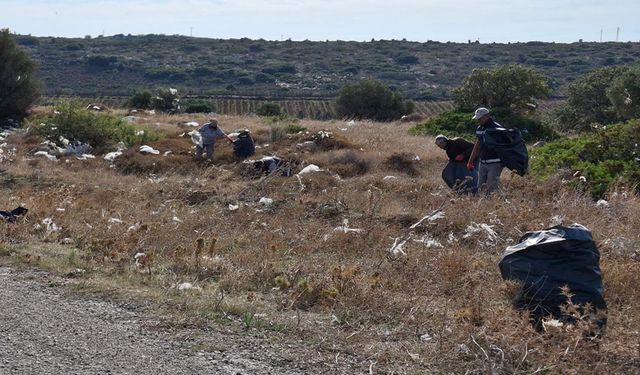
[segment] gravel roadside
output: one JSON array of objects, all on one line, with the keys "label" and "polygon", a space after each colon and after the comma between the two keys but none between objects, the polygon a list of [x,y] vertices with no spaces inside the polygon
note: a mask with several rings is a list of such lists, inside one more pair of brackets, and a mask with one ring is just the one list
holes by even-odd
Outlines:
[{"label": "gravel roadside", "polygon": [[[278,347],[266,347],[250,339],[219,332],[197,332],[191,331],[172,332],[145,329],[145,323],[149,318],[134,311],[129,311],[109,302],[91,300],[65,296],[60,288],[45,286],[52,276],[47,273],[33,270],[20,271],[0,266],[0,374],[261,374],[356,373],[346,364],[338,368],[318,362],[298,361],[294,350],[288,349],[280,356]],[[191,342],[204,340],[225,350],[210,352],[194,350]],[[206,336],[193,340],[193,335]]]}]

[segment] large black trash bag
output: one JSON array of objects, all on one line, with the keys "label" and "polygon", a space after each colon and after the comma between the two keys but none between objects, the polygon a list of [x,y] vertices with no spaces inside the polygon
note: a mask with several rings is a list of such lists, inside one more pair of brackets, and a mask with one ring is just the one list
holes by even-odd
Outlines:
[{"label": "large black trash bag", "polygon": [[442,178],[449,187],[457,192],[465,193],[468,192],[477,193],[478,167],[478,161],[474,162],[475,167],[472,171],[468,171],[465,162],[459,161],[448,162],[441,174]]},{"label": "large black trash bag", "polygon": [[[600,255],[590,231],[579,223],[567,227],[557,226],[541,231],[527,232],[516,245],[507,247],[499,264],[503,279],[517,281],[522,287],[514,301],[515,308],[530,311],[535,326],[539,327],[542,318],[551,316],[562,321],[571,322],[573,319],[562,312],[561,306],[568,302],[567,296],[563,295],[561,288],[567,286],[572,295],[571,302],[578,305],[590,304],[593,312],[606,310],[606,304],[603,295],[603,286],[599,261]],[[606,322],[605,317],[594,321],[601,328]]]},{"label": "large black trash bag", "polygon": [[510,170],[522,176],[526,174],[528,170],[528,165],[529,157],[525,142],[519,129],[515,128],[507,128],[497,127],[485,129],[484,138],[484,146],[495,151],[505,167]]},{"label": "large black trash bag", "polygon": [[253,139],[252,139],[248,130],[240,131],[237,140],[233,143],[234,152],[237,157],[244,158],[251,156],[255,153],[255,147]]}]

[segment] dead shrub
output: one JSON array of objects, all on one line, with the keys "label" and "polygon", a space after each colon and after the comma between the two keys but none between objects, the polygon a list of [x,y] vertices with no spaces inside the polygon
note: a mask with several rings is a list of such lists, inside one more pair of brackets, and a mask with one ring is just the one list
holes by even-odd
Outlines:
[{"label": "dead shrub", "polygon": [[337,151],[329,152],[322,154],[317,154],[309,160],[320,165],[324,165],[331,171],[338,174],[341,178],[348,178],[366,174],[368,173],[371,167],[371,159],[362,153],[357,151],[349,150],[339,150]]},{"label": "dead shrub", "polygon": [[388,157],[385,162],[386,167],[392,170],[401,172],[406,174],[410,176],[416,176],[419,174],[416,167],[416,163],[415,156],[409,153],[401,152],[403,153],[395,153]]}]

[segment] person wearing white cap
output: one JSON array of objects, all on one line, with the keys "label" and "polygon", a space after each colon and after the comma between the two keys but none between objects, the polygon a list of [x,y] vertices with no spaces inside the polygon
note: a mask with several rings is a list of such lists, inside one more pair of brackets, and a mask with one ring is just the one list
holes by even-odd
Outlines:
[{"label": "person wearing white cap", "polygon": [[485,194],[489,194],[498,188],[499,181],[503,166],[502,161],[494,150],[488,148],[483,146],[484,140],[484,133],[487,128],[501,127],[501,125],[495,122],[490,116],[490,112],[487,108],[481,107],[476,110],[472,119],[478,121],[480,125],[476,128],[476,135],[477,139],[468,162],[467,163],[467,170],[474,170],[474,162],[479,156],[480,160],[478,174],[478,192],[485,186]]}]

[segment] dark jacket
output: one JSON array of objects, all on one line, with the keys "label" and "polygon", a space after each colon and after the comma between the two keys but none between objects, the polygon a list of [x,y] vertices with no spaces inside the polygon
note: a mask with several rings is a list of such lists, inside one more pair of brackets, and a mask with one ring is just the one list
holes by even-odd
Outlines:
[{"label": "dark jacket", "polygon": [[464,158],[464,163],[468,162],[472,152],[474,144],[462,138],[455,138],[449,139],[446,143],[445,150],[450,161],[454,161],[455,157],[462,154]]},{"label": "dark jacket", "polygon": [[478,126],[476,130],[476,136],[480,143],[480,153],[479,158],[481,162],[492,163],[501,162],[501,160],[495,151],[484,146],[484,131],[489,128],[501,127],[501,125],[497,123],[490,117],[489,120],[485,122],[485,124]]}]

